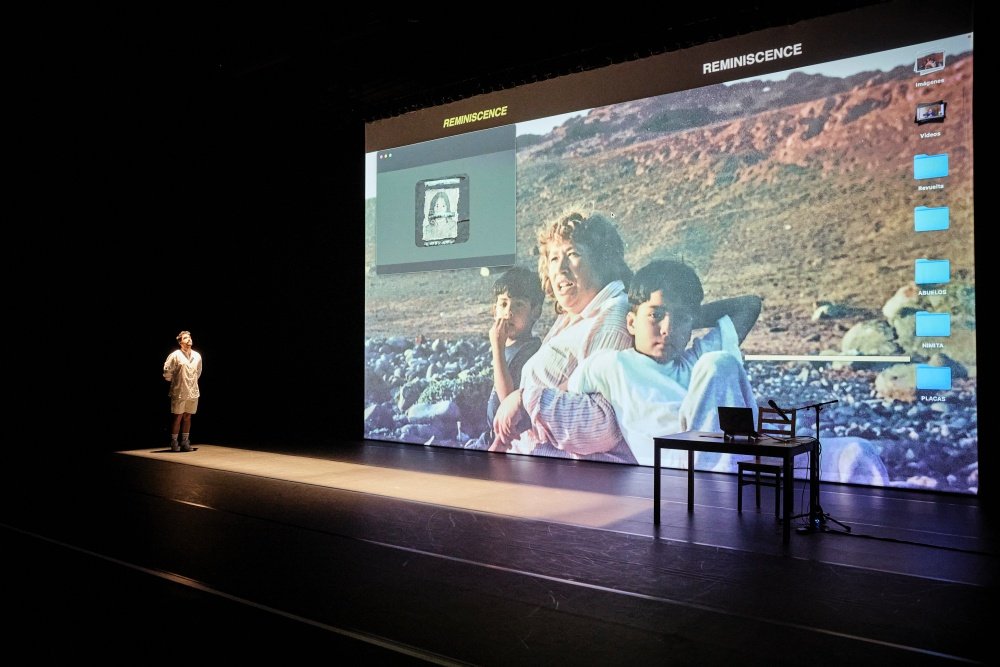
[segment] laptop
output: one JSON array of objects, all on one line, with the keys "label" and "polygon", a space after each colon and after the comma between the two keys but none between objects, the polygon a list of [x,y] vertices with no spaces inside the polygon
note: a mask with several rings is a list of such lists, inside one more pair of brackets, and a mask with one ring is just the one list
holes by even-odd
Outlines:
[{"label": "laptop", "polygon": [[736,407],[718,406],[718,413],[719,423],[725,439],[731,439],[735,437],[745,437],[750,440],[754,440],[760,437],[756,430],[752,407]]}]

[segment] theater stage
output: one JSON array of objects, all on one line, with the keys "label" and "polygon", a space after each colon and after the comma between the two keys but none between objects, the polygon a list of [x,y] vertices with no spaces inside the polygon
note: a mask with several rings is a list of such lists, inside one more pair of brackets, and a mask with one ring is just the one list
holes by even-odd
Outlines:
[{"label": "theater stage", "polygon": [[[652,525],[652,469],[369,441],[322,445],[238,446],[202,443],[191,454],[142,447],[58,462],[34,461],[34,471],[6,486],[0,518],[16,616],[14,638],[59,629],[67,641],[29,644],[40,656],[101,655],[125,658],[148,650],[160,657],[290,659],[324,650],[378,664],[631,664],[655,659],[695,665],[750,664],[941,664],[987,662],[987,612],[996,607],[998,553],[993,522],[975,497],[822,484],[822,508],[852,531],[830,522],[831,532],[794,534],[784,547],[768,488],[758,513],[747,488],[743,514],[737,514],[735,475],[697,472],[695,512],[686,512],[686,472],[665,470],[662,524]],[[805,511],[806,486],[797,480],[797,511]]]}]

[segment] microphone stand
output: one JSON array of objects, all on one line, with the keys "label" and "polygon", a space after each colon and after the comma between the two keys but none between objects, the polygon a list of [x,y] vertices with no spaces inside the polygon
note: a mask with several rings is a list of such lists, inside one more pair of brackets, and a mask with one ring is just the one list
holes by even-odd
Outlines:
[{"label": "microphone stand", "polygon": [[838,400],[834,399],[791,408],[781,409],[772,403],[772,407],[776,408],[780,413],[810,409],[815,410],[815,436],[817,443],[816,456],[810,455],[810,505],[808,514],[801,514],[790,518],[793,519],[808,516],[808,525],[797,528],[796,533],[805,534],[830,531],[827,521],[835,523],[849,533],[851,532],[851,527],[836,519],[824,511],[820,503],[819,494],[820,471],[819,460],[822,449],[822,444],[820,440],[820,412],[824,406],[838,403]]}]

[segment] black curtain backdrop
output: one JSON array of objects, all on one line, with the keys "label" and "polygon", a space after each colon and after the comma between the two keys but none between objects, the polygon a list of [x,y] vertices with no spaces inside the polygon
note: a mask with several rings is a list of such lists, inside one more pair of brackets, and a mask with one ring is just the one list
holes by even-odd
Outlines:
[{"label": "black curtain backdrop", "polygon": [[[685,13],[681,27],[638,31],[635,44],[596,17],[573,32],[534,26],[538,48],[503,49],[504,57],[466,59],[440,87],[426,91],[416,79],[409,83],[393,49],[370,50],[356,60],[329,61],[329,50],[295,42],[293,33],[277,45],[256,34],[233,34],[223,16],[156,15],[143,8],[75,16],[67,13],[29,28],[24,66],[15,72],[18,111],[13,140],[19,157],[12,189],[27,205],[8,230],[8,368],[15,409],[13,433],[18,451],[83,453],[166,445],[170,415],[161,368],[179,330],[189,329],[205,361],[201,406],[192,429],[195,442],[274,445],[303,440],[336,443],[361,437],[363,401],[363,122],[366,117],[393,115],[413,105],[465,96],[571,70],[629,58],[807,18],[784,2],[769,7],[745,6],[741,24],[730,17]],[[988,500],[995,459],[985,435],[980,452],[981,499]],[[256,60],[236,62],[231,51],[242,36],[256,50]],[[982,382],[980,404],[987,415],[992,403],[989,382]],[[985,348],[979,356],[980,369],[989,378],[993,362]],[[829,13],[847,8],[869,3],[828,3]],[[989,266],[980,246],[979,267]]]}]

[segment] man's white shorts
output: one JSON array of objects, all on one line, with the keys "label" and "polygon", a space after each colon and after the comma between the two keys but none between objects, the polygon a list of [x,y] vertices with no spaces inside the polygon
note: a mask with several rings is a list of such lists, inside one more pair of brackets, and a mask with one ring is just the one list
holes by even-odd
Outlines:
[{"label": "man's white shorts", "polygon": [[172,414],[182,414],[184,413],[195,414],[198,406],[198,398],[192,399],[180,399],[172,400],[171,405],[171,410]]}]

